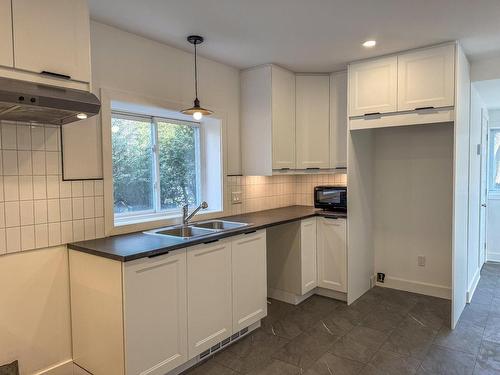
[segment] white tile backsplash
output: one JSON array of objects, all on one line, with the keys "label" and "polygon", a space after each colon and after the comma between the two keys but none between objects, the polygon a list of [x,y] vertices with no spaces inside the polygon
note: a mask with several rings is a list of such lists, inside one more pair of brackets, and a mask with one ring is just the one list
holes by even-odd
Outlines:
[{"label": "white tile backsplash", "polygon": [[0,255],[15,252],[58,245],[74,241],[104,236],[103,181],[62,181],[59,131],[59,127],[47,126],[34,126],[26,124],[9,122],[0,122]]}]

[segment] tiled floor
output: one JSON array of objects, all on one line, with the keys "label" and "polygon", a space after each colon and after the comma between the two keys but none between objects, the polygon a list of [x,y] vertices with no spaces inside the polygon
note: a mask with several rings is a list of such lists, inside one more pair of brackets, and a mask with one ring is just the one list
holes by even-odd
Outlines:
[{"label": "tiled floor", "polygon": [[189,375],[235,375],[239,374],[266,375],[294,374],[317,375],[342,375],[359,374],[363,375],[444,374],[500,374],[500,264],[486,264],[482,270],[480,283],[471,304],[467,306],[455,330],[449,330],[450,301],[390,289],[374,288],[349,307],[341,302],[317,296],[313,296],[296,307],[272,299],[263,327],[188,372]]}]

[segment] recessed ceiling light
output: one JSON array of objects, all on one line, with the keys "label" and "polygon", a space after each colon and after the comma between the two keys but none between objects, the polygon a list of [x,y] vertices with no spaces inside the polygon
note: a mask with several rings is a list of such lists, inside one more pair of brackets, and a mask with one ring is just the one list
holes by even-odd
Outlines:
[{"label": "recessed ceiling light", "polygon": [[86,117],[88,117],[86,113],[78,113],[76,116],[77,118],[81,120],[86,119],[88,118]]},{"label": "recessed ceiling light", "polygon": [[374,40],[368,40],[362,43],[363,47],[370,48],[374,47],[376,45],[376,41]]}]

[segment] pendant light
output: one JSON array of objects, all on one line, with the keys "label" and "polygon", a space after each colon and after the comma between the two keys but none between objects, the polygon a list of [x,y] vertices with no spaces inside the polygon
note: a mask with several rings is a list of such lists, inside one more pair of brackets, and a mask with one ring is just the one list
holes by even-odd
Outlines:
[{"label": "pendant light", "polygon": [[213,114],[213,111],[204,108],[200,106],[200,102],[198,98],[197,71],[197,45],[203,43],[204,39],[203,37],[196,35],[191,35],[186,38],[188,42],[194,45],[194,62],[195,62],[194,66],[195,78],[195,98],[193,107],[185,109],[180,112],[187,115],[192,115],[194,119],[198,121],[202,119],[204,115],[209,115]]}]

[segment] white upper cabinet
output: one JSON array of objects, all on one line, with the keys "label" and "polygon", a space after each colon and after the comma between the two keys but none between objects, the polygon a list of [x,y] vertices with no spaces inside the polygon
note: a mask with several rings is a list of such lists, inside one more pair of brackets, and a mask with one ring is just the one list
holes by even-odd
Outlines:
[{"label": "white upper cabinet", "polygon": [[445,107],[454,105],[454,86],[455,74],[454,70],[455,50],[455,45],[451,44],[407,53],[398,56],[398,111],[407,111],[416,109],[433,107],[434,108]]},{"label": "white upper cabinet", "polygon": [[367,115],[365,114],[397,112],[397,83],[398,78],[397,71],[397,66],[398,62],[396,56],[393,56],[384,58],[351,64],[349,66],[349,117]]},{"label": "white upper cabinet", "polygon": [[241,129],[242,167],[244,175],[272,175],[273,169],[295,169],[295,77],[293,73],[273,65],[265,65],[242,71],[240,76],[241,84]]},{"label": "white upper cabinet", "polygon": [[90,62],[90,32],[88,7],[86,0],[12,0],[14,43],[14,67],[20,70],[38,73],[47,72],[69,77],[73,80],[87,83],[91,81]]},{"label": "white upper cabinet", "polygon": [[297,169],[305,169],[330,168],[330,103],[330,79],[329,75],[296,75],[296,129]]},{"label": "white upper cabinet", "polygon": [[231,242],[232,250],[232,283],[233,305],[233,332],[236,332],[258,321],[267,315],[267,279],[266,256],[266,231],[262,230],[255,233],[245,234],[237,237]]},{"label": "white upper cabinet", "polygon": [[330,76],[330,168],[347,168],[347,71],[343,72],[333,73]]},{"label": "white upper cabinet", "polygon": [[124,268],[124,310],[126,361],[126,374],[141,374],[162,375],[187,361],[187,312],[186,289],[186,250],[182,249],[168,254],[153,258],[147,258],[125,263]]},{"label": "white upper cabinet", "polygon": [[346,219],[318,218],[317,227],[317,256],[318,278],[318,286],[324,288],[341,292],[347,292],[347,268]]},{"label": "white upper cabinet", "polygon": [[187,276],[188,334],[188,356],[192,358],[232,335],[232,300],[231,243],[226,240],[221,240],[214,243],[201,245],[190,248],[187,252]]},{"label": "white upper cabinet", "polygon": [[273,169],[295,169],[295,75],[289,71],[273,66],[272,68],[272,135],[273,161],[272,165]]},{"label": "white upper cabinet", "polygon": [[316,243],[317,239],[316,226],[316,219],[314,216],[313,218],[307,219],[301,221],[301,242],[300,246],[301,254],[301,291],[303,295],[315,288],[317,285],[317,254]]},{"label": "white upper cabinet", "polygon": [[11,0],[0,0],[0,66],[13,67],[13,48],[12,27]]}]

